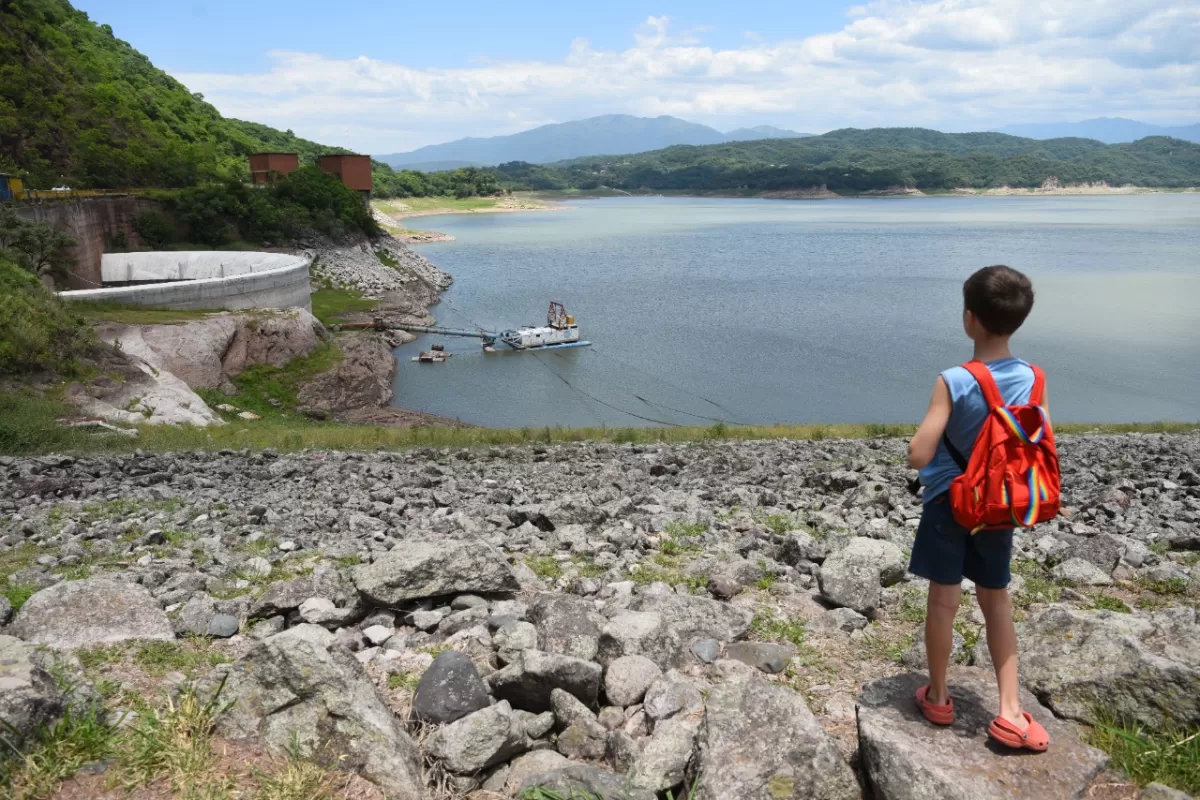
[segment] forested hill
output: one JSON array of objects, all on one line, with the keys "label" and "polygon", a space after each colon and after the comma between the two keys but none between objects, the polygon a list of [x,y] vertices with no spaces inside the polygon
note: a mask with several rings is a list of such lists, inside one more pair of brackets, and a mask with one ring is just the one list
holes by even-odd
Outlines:
[{"label": "forested hill", "polygon": [[517,163],[501,165],[502,181],[513,188],[592,190],[607,187],[628,191],[658,191],[755,193],[823,186],[838,192],[857,192],[903,187],[925,190],[949,190],[959,188],[1036,187],[1053,178],[1064,184],[1106,182],[1110,184],[1168,188],[1200,186],[1200,144],[1164,137],[1150,137],[1128,144],[1107,145],[1094,140],[1075,138],[1036,140],[995,133],[946,133],[920,128],[883,128],[866,130],[846,129],[800,139],[772,139],[701,146],[678,146],[635,155],[587,157],[545,166]]},{"label": "forested hill", "polygon": [[[66,184],[78,188],[190,187],[228,179],[249,179],[247,155],[262,151],[298,152],[302,163],[315,163],[318,154],[349,152],[341,148],[325,146],[261,124],[225,118],[212,106],[155,66],[129,44],[115,37],[110,26],[93,22],[65,0],[0,0],[0,171],[22,175],[32,189]],[[376,195],[444,193],[471,194],[497,191],[494,174],[470,171],[433,177],[396,173],[384,164],[374,164]]]}]

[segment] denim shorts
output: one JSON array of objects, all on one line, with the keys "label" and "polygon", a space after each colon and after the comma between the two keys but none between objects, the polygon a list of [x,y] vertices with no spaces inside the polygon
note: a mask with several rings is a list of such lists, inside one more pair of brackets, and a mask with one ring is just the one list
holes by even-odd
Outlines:
[{"label": "denim shorts", "polygon": [[947,494],[942,493],[925,504],[917,531],[909,566],[909,571],[934,583],[951,585],[960,583],[964,577],[983,588],[1000,589],[1007,587],[1011,579],[1010,566],[1013,542],[1013,529],[981,531],[973,535],[954,520]]}]

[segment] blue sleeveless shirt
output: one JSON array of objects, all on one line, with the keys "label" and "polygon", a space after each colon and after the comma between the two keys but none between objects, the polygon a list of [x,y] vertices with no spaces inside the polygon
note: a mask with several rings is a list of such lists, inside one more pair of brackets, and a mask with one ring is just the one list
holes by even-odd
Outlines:
[{"label": "blue sleeveless shirt", "polygon": [[[952,412],[946,428],[946,435],[962,456],[969,460],[973,446],[989,410],[978,383],[966,369],[956,366],[942,372],[941,376],[946,382],[952,401]],[[1027,403],[1033,386],[1034,374],[1028,363],[1015,356],[986,363],[1006,404],[1010,405]],[[952,481],[962,472],[946,449],[943,441],[939,441],[933,460],[919,472],[920,480],[924,488],[923,496],[926,503],[947,491]]]}]

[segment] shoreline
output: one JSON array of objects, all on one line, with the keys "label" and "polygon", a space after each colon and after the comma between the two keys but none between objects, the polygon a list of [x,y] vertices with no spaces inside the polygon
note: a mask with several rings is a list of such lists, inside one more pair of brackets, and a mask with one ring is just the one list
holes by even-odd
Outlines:
[{"label": "shoreline", "polygon": [[578,194],[571,199],[609,199],[617,197],[642,198],[650,197],[712,199],[763,199],[806,200],[971,197],[1121,196],[1155,194],[1200,194],[1200,187],[1170,188],[1133,186],[1085,185],[1069,185],[1048,187],[1012,187],[1006,186],[983,189],[964,187],[946,190],[924,190],[901,187],[870,190],[854,193],[838,193],[823,187],[807,187],[784,190],[774,190],[749,194],[722,192],[695,193],[679,191],[666,191]]},{"label": "shoreline", "polygon": [[[417,209],[408,208],[403,200],[389,200],[379,201],[379,205],[372,205],[377,220],[388,229],[392,236],[405,244],[426,244],[450,242],[455,241],[455,236],[437,231],[413,230],[394,224],[406,219],[431,216],[448,215],[520,213],[529,212],[551,212],[569,210],[575,207],[551,200],[535,200],[531,202],[509,198],[502,198],[494,206],[473,208],[439,208]],[[406,207],[399,210],[386,210],[382,207],[384,203]]]}]

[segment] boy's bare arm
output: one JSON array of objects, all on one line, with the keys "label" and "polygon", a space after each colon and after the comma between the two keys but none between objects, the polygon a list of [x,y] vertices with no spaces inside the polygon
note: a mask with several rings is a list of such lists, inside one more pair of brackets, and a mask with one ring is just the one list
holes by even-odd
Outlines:
[{"label": "boy's bare arm", "polygon": [[915,469],[921,469],[930,463],[934,457],[938,445],[945,431],[952,409],[952,402],[948,386],[940,375],[935,383],[927,414],[910,442],[908,450],[908,465]]}]

